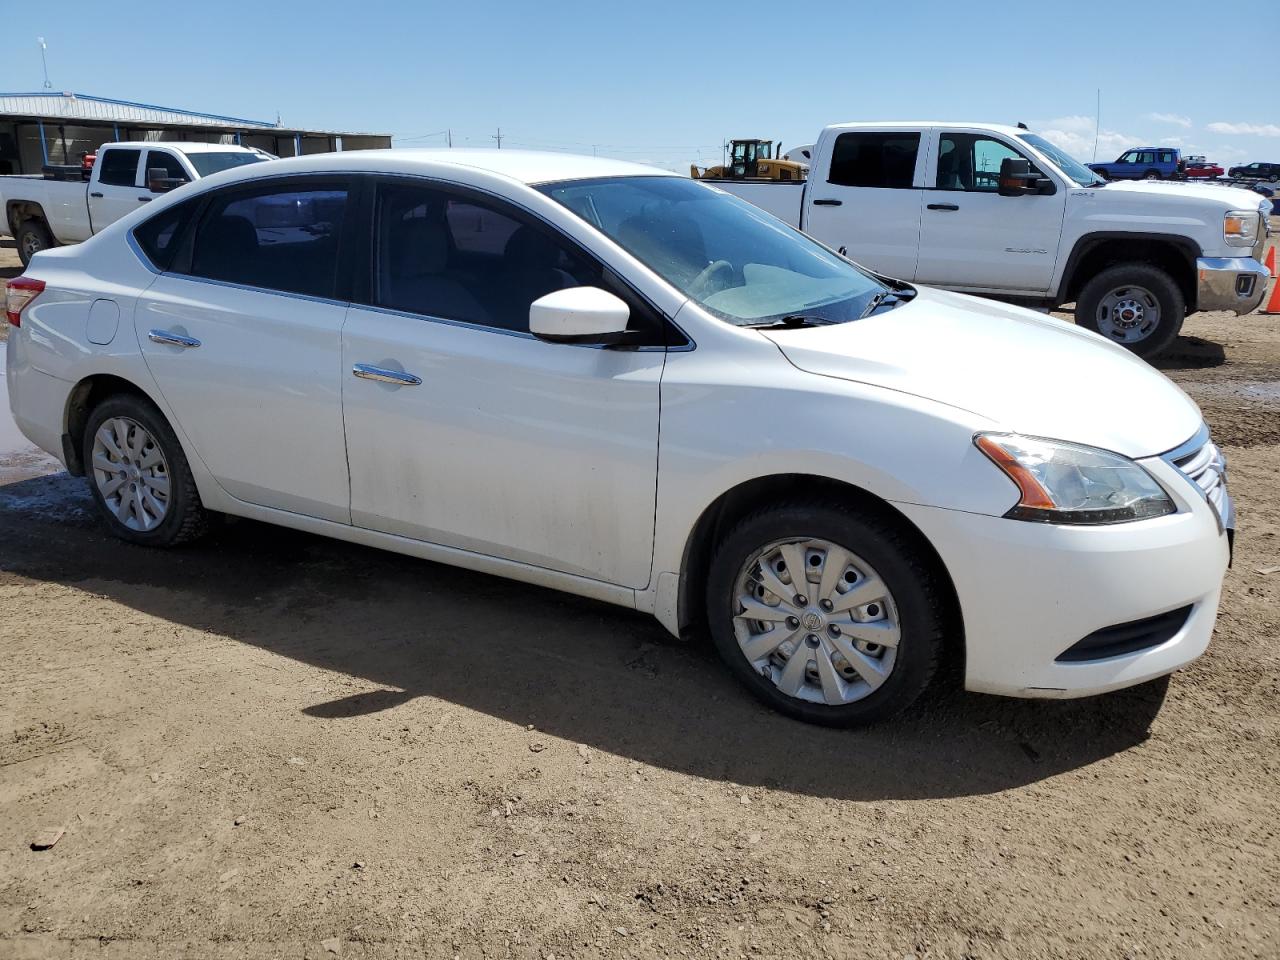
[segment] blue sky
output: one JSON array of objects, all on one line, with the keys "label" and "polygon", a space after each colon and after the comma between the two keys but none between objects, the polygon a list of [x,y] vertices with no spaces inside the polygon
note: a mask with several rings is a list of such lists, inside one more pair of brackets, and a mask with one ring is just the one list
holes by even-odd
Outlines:
[{"label": "blue sky", "polygon": [[5,5],[6,55],[0,90],[37,91],[42,83],[38,36],[44,36],[53,88],[192,109],[319,128],[393,133],[397,146],[444,145],[443,129],[453,128],[455,145],[490,146],[499,126],[508,146],[593,152],[686,169],[689,162],[719,159],[722,140],[736,135],[781,139],[786,147],[812,141],[825,122],[925,118],[1025,122],[1087,159],[1092,156],[1096,89],[1102,88],[1102,129],[1097,159],[1113,159],[1124,147],[1168,143],[1225,163],[1280,159],[1280,94],[1255,73],[1264,48],[1263,31],[1240,46],[1240,27],[1214,26],[1201,2],[1078,6],[1010,4],[807,2],[566,2],[338,2],[334,0],[225,0],[125,5],[118,16],[89,0],[26,0]]}]

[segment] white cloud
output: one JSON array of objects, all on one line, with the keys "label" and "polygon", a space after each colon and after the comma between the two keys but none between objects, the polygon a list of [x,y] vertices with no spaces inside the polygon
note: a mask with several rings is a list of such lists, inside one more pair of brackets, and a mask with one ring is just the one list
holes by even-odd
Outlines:
[{"label": "white cloud", "polygon": [[[1091,117],[1076,115],[1058,118],[1037,124],[1040,133],[1048,140],[1083,161],[1088,162],[1094,160],[1095,121]],[[1143,144],[1140,138],[1124,133],[1104,128],[1097,134],[1097,161],[1104,162],[1113,160],[1125,150]]]},{"label": "white cloud", "polygon": [[1180,147],[1184,147],[1184,138],[1179,136],[1161,138],[1160,144],[1164,145]]},{"label": "white cloud", "polygon": [[1176,125],[1188,129],[1192,127],[1192,123],[1191,118],[1176,114],[1155,112],[1147,114],[1147,119],[1156,122]]},{"label": "white cloud", "polygon": [[1280,125],[1271,124],[1233,123],[1220,121],[1208,123],[1208,129],[1216,133],[1235,135],[1249,135],[1269,137],[1280,137]]}]

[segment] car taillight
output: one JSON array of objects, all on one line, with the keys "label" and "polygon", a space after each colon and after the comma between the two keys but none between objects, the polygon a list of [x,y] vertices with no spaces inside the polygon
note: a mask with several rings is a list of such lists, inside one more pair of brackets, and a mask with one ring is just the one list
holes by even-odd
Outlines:
[{"label": "car taillight", "polygon": [[45,281],[21,276],[8,281],[6,285],[6,314],[9,323],[16,327],[21,326],[21,313],[46,287]]}]

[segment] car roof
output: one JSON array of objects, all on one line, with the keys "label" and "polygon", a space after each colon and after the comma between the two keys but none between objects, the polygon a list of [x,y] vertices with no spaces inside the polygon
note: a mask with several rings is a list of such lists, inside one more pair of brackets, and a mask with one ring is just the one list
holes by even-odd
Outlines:
[{"label": "car roof", "polygon": [[235,144],[230,144],[176,141],[126,141],[105,143],[97,148],[98,152],[110,148],[144,148],[167,147],[186,154],[212,152],[257,152],[250,148]]},{"label": "car roof", "polygon": [[[234,179],[247,179],[292,173],[327,172],[348,172],[410,174],[421,171],[439,172],[448,167],[485,171],[527,185],[567,180],[625,176],[678,176],[667,170],[630,162],[564,153],[499,149],[379,149],[330,153],[282,159],[238,168]],[[226,182],[233,178],[221,173],[218,180]]]}]

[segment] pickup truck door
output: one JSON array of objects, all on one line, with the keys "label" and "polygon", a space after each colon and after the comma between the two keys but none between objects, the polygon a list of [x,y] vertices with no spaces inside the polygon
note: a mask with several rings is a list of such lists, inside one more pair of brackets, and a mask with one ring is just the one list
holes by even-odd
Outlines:
[{"label": "pickup truck door", "polygon": [[915,277],[921,217],[921,203],[925,157],[923,131],[894,129],[881,131],[861,129],[837,133],[820,143],[807,190],[802,230],[874,271],[897,279],[910,280]]},{"label": "pickup truck door", "polygon": [[659,385],[666,355],[663,348],[616,350],[544,342],[528,333],[529,304],[554,289],[602,283],[600,265],[555,230],[494,198],[439,185],[391,180],[380,182],[374,209],[375,261],[368,306],[351,305],[342,334],[343,405],[354,525],[630,587],[643,587],[649,580],[653,545],[658,439]]},{"label": "pickup truck door", "polygon": [[943,128],[930,134],[938,142],[931,152],[930,187],[924,193],[921,234],[916,280],[950,288],[1031,293],[1046,293],[1052,284],[1068,191],[1055,180],[1055,194],[1002,197],[997,193],[999,169],[1003,158],[1027,158],[1014,146],[994,133],[950,131]]},{"label": "pickup truck door", "polygon": [[88,208],[92,233],[96,234],[112,223],[136,209],[143,203],[153,199],[144,184],[144,173],[139,166],[144,150],[140,148],[113,147],[106,150],[98,157],[88,189]]}]

